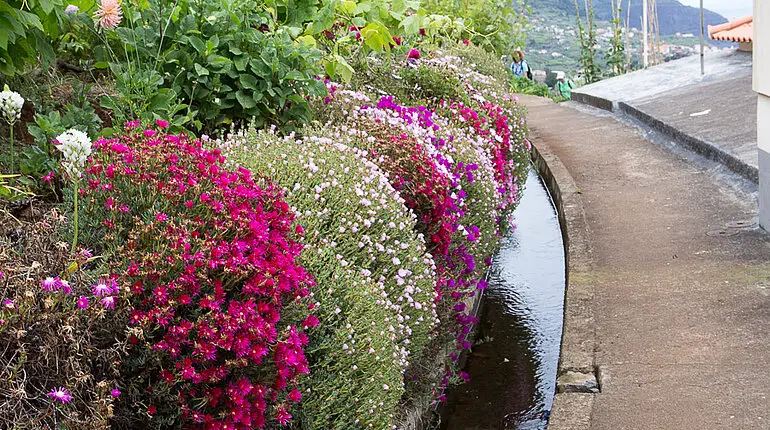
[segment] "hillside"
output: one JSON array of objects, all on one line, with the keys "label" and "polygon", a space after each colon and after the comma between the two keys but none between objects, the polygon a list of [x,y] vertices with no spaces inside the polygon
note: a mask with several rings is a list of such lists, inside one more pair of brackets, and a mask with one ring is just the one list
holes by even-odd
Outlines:
[{"label": "hillside", "polygon": [[[533,69],[552,70],[562,70],[572,75],[579,67],[580,49],[576,29],[575,5],[574,0],[532,0],[532,26],[528,32],[526,48],[528,60]],[[699,28],[700,14],[699,9],[683,5],[675,0],[658,0],[658,18],[660,25],[664,59],[672,59],[694,54],[699,43]],[[597,29],[597,41],[599,45],[597,60],[602,64],[611,34],[610,22],[611,16],[611,0],[594,0],[595,22]],[[642,0],[631,0],[631,31],[629,35],[629,50],[631,54],[631,64],[635,69],[641,61],[641,35],[639,30],[641,26]],[[715,25],[726,21],[725,17],[708,10],[703,14],[707,24]],[[715,43],[709,40],[709,44],[718,48],[731,45],[728,43]],[[625,18],[629,0],[624,0],[623,18]]]},{"label": "hillside", "polygon": [[[682,5],[678,0],[658,0],[658,10],[660,30],[662,35],[672,35],[676,33],[699,33],[700,19],[700,12],[698,8]],[[575,5],[574,0],[537,0],[532,2],[533,10],[556,10],[564,12],[571,16],[575,14]],[[610,0],[594,0],[595,18],[602,21],[609,21],[612,17],[611,4]],[[642,16],[642,0],[631,0],[631,27],[641,28]],[[707,9],[704,13],[704,18],[706,25],[714,25],[726,22],[727,18]],[[624,0],[622,17],[627,17],[628,1]]]}]

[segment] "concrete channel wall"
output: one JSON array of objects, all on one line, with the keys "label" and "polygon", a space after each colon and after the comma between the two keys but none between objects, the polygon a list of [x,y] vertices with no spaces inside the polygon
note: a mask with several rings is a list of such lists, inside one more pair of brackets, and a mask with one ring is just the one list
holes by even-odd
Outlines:
[{"label": "concrete channel wall", "polygon": [[542,151],[533,144],[532,159],[552,197],[557,210],[565,248],[565,291],[564,322],[560,357],[557,376],[557,388],[551,415],[550,430],[589,428],[594,394],[601,390],[601,375],[597,370],[594,360],[595,338],[595,324],[593,304],[594,287],[588,275],[591,267],[587,225],[580,191],[566,168],[554,154]]}]

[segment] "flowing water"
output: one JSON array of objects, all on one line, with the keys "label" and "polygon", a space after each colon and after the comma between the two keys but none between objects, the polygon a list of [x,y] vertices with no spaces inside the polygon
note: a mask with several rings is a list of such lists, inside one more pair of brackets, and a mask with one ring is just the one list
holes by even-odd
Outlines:
[{"label": "flowing water", "polygon": [[471,379],[469,383],[456,387],[450,391],[448,403],[441,428],[447,430],[545,429],[553,400],[562,331],[565,278],[564,250],[558,218],[548,191],[534,169],[530,174],[519,206],[514,214],[514,229],[503,239],[502,248],[494,259],[487,290],[483,299],[477,342],[468,358],[466,369]]}]

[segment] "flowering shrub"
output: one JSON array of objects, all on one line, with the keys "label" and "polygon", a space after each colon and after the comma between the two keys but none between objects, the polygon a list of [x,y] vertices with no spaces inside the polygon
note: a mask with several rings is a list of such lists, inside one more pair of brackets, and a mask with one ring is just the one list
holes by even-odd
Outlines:
[{"label": "flowering shrub", "polygon": [[127,384],[114,421],[117,425],[165,426],[183,424],[188,427],[253,429],[271,423],[285,424],[290,420],[292,405],[299,401],[298,378],[309,371],[303,348],[309,341],[300,328],[282,318],[283,309],[308,294],[313,280],[295,261],[302,248],[293,238],[293,215],[278,190],[265,181],[258,185],[247,169],[225,170],[220,152],[202,150],[200,142],[162,132],[167,123],[158,120],[158,129],[133,128],[118,138],[97,140],[91,165],[86,169],[87,188],[84,194],[87,224],[94,244],[103,243],[111,271],[125,291],[116,301],[130,307],[130,350],[120,369]]},{"label": "flowering shrub", "polygon": [[308,137],[296,140],[291,136],[282,138],[271,132],[250,132],[231,137],[220,144],[233,161],[271,178],[286,189],[286,197],[304,228],[305,244],[310,251],[302,254],[302,263],[314,276],[318,284],[312,297],[323,326],[311,333],[310,359],[313,384],[302,408],[307,420],[302,422],[302,428],[349,428],[364,427],[383,428],[392,426],[403,391],[403,374],[413,357],[420,355],[436,323],[434,263],[426,248],[423,236],[415,232],[416,219],[380,168],[366,158],[363,152],[326,138]]},{"label": "flowering shrub", "polygon": [[[395,67],[391,76],[397,81],[413,70],[427,69],[453,73],[463,84],[459,91],[469,95],[464,101],[439,100],[435,111],[428,107],[400,105],[392,96],[379,97],[346,89],[328,81],[330,95],[325,101],[325,115],[335,121],[323,127],[322,134],[350,146],[364,149],[375,162],[388,173],[388,178],[420,220],[416,228],[430,239],[430,248],[437,265],[438,284],[437,309],[441,323],[434,332],[434,340],[421,358],[413,362],[407,373],[407,391],[416,402],[426,389],[442,399],[443,388],[458,376],[463,377],[454,364],[462,351],[470,346],[467,338],[475,321],[469,305],[477,290],[485,288],[485,266],[496,249],[501,227],[505,228],[506,215],[516,206],[528,156],[524,125],[514,101],[504,94],[504,84],[494,78],[476,72],[457,57],[435,56],[423,59],[413,58]],[[448,365],[444,374],[436,374],[437,357],[448,355]]]}]

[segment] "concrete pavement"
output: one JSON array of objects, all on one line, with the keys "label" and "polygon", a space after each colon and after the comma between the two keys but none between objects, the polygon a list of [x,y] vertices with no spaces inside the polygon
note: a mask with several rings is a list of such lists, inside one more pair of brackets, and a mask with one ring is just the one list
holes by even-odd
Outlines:
[{"label": "concrete pavement", "polygon": [[706,57],[706,76],[700,76],[699,57],[689,57],[585,86],[575,90],[573,99],[607,110],[628,115],[666,134],[685,147],[713,160],[720,162],[735,172],[754,182],[758,181],[756,141],[757,137],[756,109],[757,97],[752,88],[752,58],[750,53],[732,51],[715,53]]},{"label": "concrete pavement", "polygon": [[560,203],[569,242],[568,284],[560,374],[571,371],[598,377],[600,393],[557,393],[551,420],[550,430],[694,429],[770,429],[770,341],[770,237],[756,227],[756,188],[753,183],[724,173],[714,166],[694,164],[677,154],[645,139],[639,130],[607,115],[596,115],[525,95],[522,100],[529,109],[528,121],[543,170]]}]

